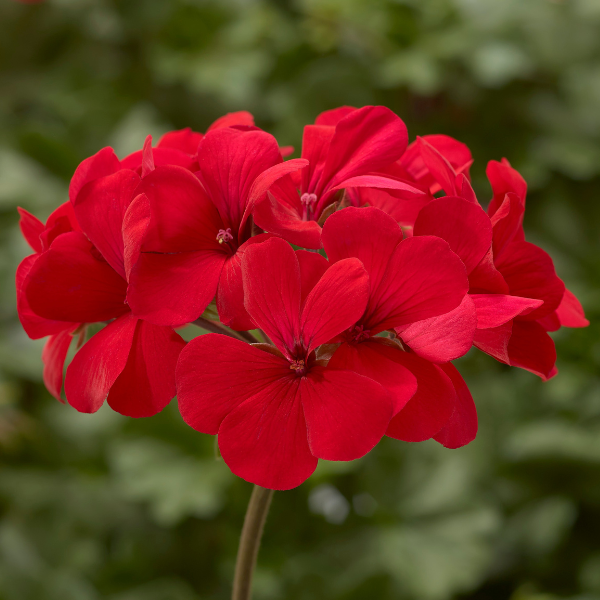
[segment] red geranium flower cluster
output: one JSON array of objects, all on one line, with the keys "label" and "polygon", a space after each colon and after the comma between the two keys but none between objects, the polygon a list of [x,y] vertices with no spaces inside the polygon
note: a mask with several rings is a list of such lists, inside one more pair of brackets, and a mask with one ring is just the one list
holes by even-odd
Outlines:
[{"label": "red geranium flower cluster", "polygon": [[[96,412],[106,398],[112,409],[132,417],[150,416],[162,410],[176,393],[184,421],[200,432],[218,435],[221,454],[234,473],[264,487],[289,490],[312,474],[319,459],[352,460],[367,454],[384,435],[410,442],[433,438],[450,449],[465,445],[477,435],[477,414],[469,389],[452,363],[474,345],[503,363],[528,369],[546,380],[556,374],[556,351],[547,331],[588,325],[578,301],[557,276],[550,256],[524,238],[525,182],[506,160],[487,165],[493,198],[486,212],[480,205],[468,180],[472,156],[466,146],[444,135],[426,136],[409,145],[405,123],[385,106],[329,110],[304,129],[302,158],[283,161],[292,149],[280,148],[274,137],[255,126],[249,113],[233,113],[220,119],[203,135],[187,129],[166,134],[154,149],[149,137],[143,149],[119,161],[110,147],[85,160],[73,174],[68,200],[43,223],[20,208],[22,232],[35,253],[23,260],[16,274],[19,319],[30,338],[49,337],[43,352],[45,386],[60,401],[64,364],[73,340],[77,351],[66,371],[64,385],[67,402],[82,412]],[[195,321],[228,334],[207,333],[186,344],[175,330]],[[206,319],[213,300],[221,323]],[[105,325],[86,341],[89,324]]]}]

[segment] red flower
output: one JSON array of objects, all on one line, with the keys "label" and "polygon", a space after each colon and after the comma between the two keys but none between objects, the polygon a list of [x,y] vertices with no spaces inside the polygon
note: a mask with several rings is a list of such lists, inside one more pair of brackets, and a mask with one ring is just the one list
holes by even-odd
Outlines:
[{"label": "red flower", "polygon": [[414,223],[414,235],[436,235],[446,240],[463,261],[469,274],[470,294],[477,312],[477,330],[474,337],[474,345],[503,363],[524,368],[547,380],[555,374],[556,353],[553,341],[545,332],[559,327],[558,306],[565,322],[581,327],[587,324],[580,305],[573,295],[565,292],[564,285],[555,272],[552,261],[548,254],[533,244],[526,242],[522,226],[527,185],[524,180],[505,160],[501,163],[492,161],[488,166],[488,176],[495,194],[486,214],[478,203],[469,186],[459,187],[460,177],[429,148],[422,143],[424,162],[446,192],[452,195],[430,201],[420,209]]},{"label": "red flower", "polygon": [[[394,400],[394,415],[386,435],[407,441],[421,441],[435,436],[448,424],[447,443],[460,446],[473,439],[476,431],[476,414],[468,390],[462,395],[467,398],[464,418],[456,417],[456,424],[449,425],[449,421],[459,404],[453,381],[463,381],[451,365],[440,367],[430,362],[430,354],[440,344],[445,347],[447,337],[466,338],[466,343],[459,341],[466,351],[472,345],[475,315],[471,306],[470,314],[473,326],[459,327],[453,322],[449,332],[448,323],[442,323],[440,316],[459,308],[464,301],[468,286],[464,265],[443,240],[432,236],[402,240],[402,231],[392,218],[376,208],[348,208],[331,215],[323,228],[323,243],[330,260],[334,262],[352,257],[360,258],[370,278],[370,295],[366,310],[340,338],[341,343],[330,360],[329,367],[350,369],[378,381],[391,392]],[[393,340],[375,336],[382,331],[395,329],[407,330],[428,319],[428,330],[421,335],[428,340],[420,345],[426,358],[422,358],[415,352],[406,352]],[[468,428],[468,439],[457,434],[456,429]],[[412,342],[420,337],[416,334],[407,337]],[[472,427],[463,426],[466,418]],[[458,389],[467,389],[463,382]]]},{"label": "red flower", "polygon": [[[288,174],[270,188],[269,192],[258,200],[254,209],[255,222],[264,229],[282,236],[290,242],[304,247],[317,249],[321,247],[321,225],[333,208],[337,191],[346,188],[383,188],[395,190],[403,197],[412,198],[422,196],[424,192],[405,182],[390,176],[377,174],[395,161],[403,154],[407,144],[407,132],[403,121],[390,110],[382,106],[367,106],[360,109],[346,107],[325,113],[317,119],[317,124],[305,126],[301,157],[309,162],[296,182]],[[274,167],[278,172],[286,167]]]},{"label": "red flower", "polygon": [[258,326],[268,335],[275,345],[251,346],[225,336],[210,334],[195,338],[181,354],[177,369],[179,407],[185,421],[198,431],[217,435],[222,456],[235,474],[258,485],[275,489],[288,489],[299,485],[314,471],[318,458],[330,460],[350,460],[360,457],[373,448],[384,434],[392,414],[392,399],[381,385],[352,371],[329,368],[314,354],[317,347],[354,324],[364,312],[368,297],[368,277],[359,261],[352,258],[340,261],[328,268],[324,260],[304,251],[296,253],[282,239],[272,238],[248,249],[242,260],[246,308]]},{"label": "red flower", "polygon": [[152,216],[139,261],[132,274],[128,301],[136,312],[152,322],[164,325],[180,325],[197,319],[217,293],[217,305],[222,322],[236,329],[251,329],[253,325],[244,308],[241,272],[241,257],[250,245],[266,240],[269,234],[252,237],[252,221],[249,217],[255,180],[262,172],[276,164],[293,169],[296,163],[292,160],[284,164],[275,138],[263,131],[223,128],[209,133],[203,139],[198,150],[199,171],[197,177],[180,167],[158,167],[143,180],[135,194],[144,193],[150,202]]},{"label": "red flower", "polygon": [[[42,318],[64,323],[67,330],[75,323],[110,322],[107,326],[95,335],[77,352],[66,373],[65,390],[69,403],[81,412],[93,412],[99,409],[108,394],[108,404],[118,412],[133,417],[148,416],[162,410],[175,394],[174,368],[184,341],[170,328],[156,326],[140,319],[132,313],[125,301],[129,274],[139,252],[139,245],[149,217],[144,211],[145,204],[139,201],[128,210],[134,190],[140,185],[140,176],[129,170],[120,170],[113,174],[98,178],[82,187],[73,206],[77,221],[83,230],[60,234],[37,258],[23,282],[25,297],[32,311]],[[66,337],[64,342],[46,346],[45,353],[48,359],[61,355],[63,364],[68,344]]]},{"label": "red flower", "polygon": [[28,275],[41,253],[48,249],[55,238],[64,233],[80,230],[71,203],[67,202],[56,209],[49,217],[45,225],[26,210],[19,207],[21,232],[35,253],[23,259],[16,271],[17,308],[20,321],[26,333],[32,340],[50,336],[42,352],[42,359],[44,364],[43,377],[46,388],[58,401],[63,402],[61,395],[64,364],[73,335],[80,327],[81,323],[48,319],[39,316],[30,308],[24,289],[24,284]]}]

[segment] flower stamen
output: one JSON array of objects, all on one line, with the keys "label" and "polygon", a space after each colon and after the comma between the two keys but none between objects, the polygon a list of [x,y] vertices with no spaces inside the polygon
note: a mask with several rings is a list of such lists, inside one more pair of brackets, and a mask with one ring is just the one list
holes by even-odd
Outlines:
[{"label": "flower stamen", "polygon": [[231,232],[231,228],[226,228],[228,229],[220,229],[218,233],[216,238],[219,243],[220,244],[227,243],[233,240],[233,236]]},{"label": "flower stamen", "polygon": [[301,196],[300,200],[302,204],[308,207],[312,207],[316,202],[317,200],[317,195],[313,193],[303,193]]},{"label": "flower stamen", "polygon": [[302,216],[303,221],[310,221],[313,217],[314,211],[317,201],[317,195],[313,193],[303,193],[300,198],[301,203],[303,207]]},{"label": "flower stamen", "polygon": [[291,361],[290,365],[290,369],[295,371],[297,375],[302,375],[305,371],[305,361],[301,359],[297,360],[295,360]]}]

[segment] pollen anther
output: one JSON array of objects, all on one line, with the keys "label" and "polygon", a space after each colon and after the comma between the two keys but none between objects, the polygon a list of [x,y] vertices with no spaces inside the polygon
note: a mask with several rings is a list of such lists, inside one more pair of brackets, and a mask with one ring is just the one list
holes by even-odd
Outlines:
[{"label": "pollen anther", "polygon": [[303,193],[301,196],[300,200],[302,204],[306,206],[311,207],[316,203],[317,199],[317,195],[313,193]]}]

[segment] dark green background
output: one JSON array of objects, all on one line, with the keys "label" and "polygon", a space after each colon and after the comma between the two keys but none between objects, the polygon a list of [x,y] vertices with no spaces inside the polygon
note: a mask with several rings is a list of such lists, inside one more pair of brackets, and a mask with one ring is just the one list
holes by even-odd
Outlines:
[{"label": "dark green background", "polygon": [[599,0],[55,0],[30,6],[0,1],[0,600],[218,600],[228,598],[239,530],[251,488],[214,458],[213,440],[184,427],[174,404],[155,418],[133,421],[103,408],[97,415],[81,415],[51,399],[41,384],[40,342],[31,342],[20,329],[15,312],[13,270],[28,250],[17,229],[17,204],[44,217],[65,198],[68,181],[79,161],[110,143],[121,156],[140,147],[146,134],[187,126],[202,131],[223,112],[246,109],[283,144],[299,145],[302,127],[323,110],[342,104],[386,104],[406,120],[411,136],[437,132],[454,135],[472,147],[474,186],[484,205],[491,194],[484,176],[486,161],[506,156],[530,182],[526,235],[551,253],[561,276],[582,301],[593,326],[556,333],[560,374],[548,384],[474,351],[457,363],[472,389],[482,423],[475,443],[454,452],[431,442],[413,445],[385,439],[368,457],[350,464],[322,464],[315,475],[298,489],[275,495],[256,576],[256,599],[398,600],[600,598],[600,407],[598,314],[600,249],[600,6]]}]

